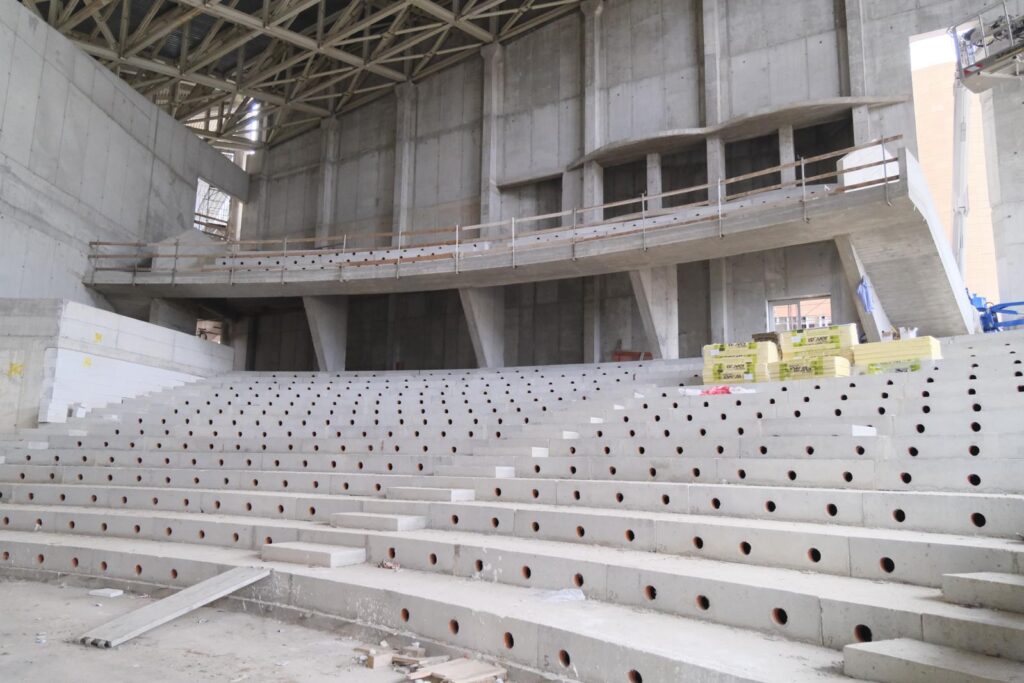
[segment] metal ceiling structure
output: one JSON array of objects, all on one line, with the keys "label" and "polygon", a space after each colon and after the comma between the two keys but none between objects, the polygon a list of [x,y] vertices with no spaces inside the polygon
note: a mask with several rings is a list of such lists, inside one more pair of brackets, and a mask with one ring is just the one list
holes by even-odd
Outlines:
[{"label": "metal ceiling structure", "polygon": [[487,43],[505,42],[574,11],[582,0],[22,0],[23,4],[150,99],[213,144],[226,149],[252,149],[277,144],[319,125],[320,119],[350,111],[390,92],[399,82],[418,81],[475,54]]}]

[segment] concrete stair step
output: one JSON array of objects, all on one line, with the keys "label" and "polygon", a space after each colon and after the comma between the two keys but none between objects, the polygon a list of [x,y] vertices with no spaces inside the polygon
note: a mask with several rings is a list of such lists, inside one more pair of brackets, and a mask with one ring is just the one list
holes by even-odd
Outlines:
[{"label": "concrete stair step", "polygon": [[382,531],[406,531],[426,528],[428,519],[424,516],[414,515],[367,513],[338,513],[330,516],[330,522],[332,526],[348,528],[377,530]]},{"label": "concrete stair step", "polygon": [[475,500],[475,493],[474,489],[458,488],[407,487],[386,487],[385,494],[388,499],[422,501],[459,502],[467,502]]},{"label": "concrete stair step", "polygon": [[261,549],[261,558],[265,561],[273,561],[312,566],[327,567],[331,568],[365,563],[366,559],[366,553],[365,548],[342,547],[306,542],[284,542],[286,543],[264,544]]},{"label": "concrete stair step", "polygon": [[490,445],[486,446],[475,446],[472,454],[481,456],[530,457],[548,457],[549,449],[545,446],[505,445],[495,446]]},{"label": "concrete stair step", "polygon": [[1024,575],[993,572],[976,572],[978,573],[947,574],[943,576],[942,591],[944,599],[950,602],[963,605],[984,607],[1012,612],[1024,613]]},{"label": "concrete stair step", "polygon": [[500,478],[515,478],[515,466],[463,465],[465,466],[436,466],[435,471],[436,476],[467,477]]},{"label": "concrete stair step", "polygon": [[852,678],[890,683],[1004,683],[1024,681],[1024,665],[1016,662],[904,638],[846,645],[843,650],[845,674]]},{"label": "concrete stair step", "polygon": [[416,501],[377,499],[367,499],[362,502],[361,512],[380,514],[392,514],[415,515],[429,516],[431,503],[426,501]]},{"label": "concrete stair step", "polygon": [[842,436],[865,437],[877,436],[880,432],[877,427],[869,425],[851,424],[840,419],[822,418],[768,418],[760,422],[762,436]]}]

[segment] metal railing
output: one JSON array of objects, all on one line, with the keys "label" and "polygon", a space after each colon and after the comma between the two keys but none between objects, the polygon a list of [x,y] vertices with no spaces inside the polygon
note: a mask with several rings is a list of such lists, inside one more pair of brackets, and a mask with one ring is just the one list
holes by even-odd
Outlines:
[{"label": "metal railing", "polygon": [[[884,144],[902,140],[901,134],[740,175],[658,194],[553,212],[465,226],[461,225],[413,231],[381,232],[260,240],[230,240],[191,252],[182,252],[178,243],[90,242],[93,282],[98,271],[131,272],[133,285],[138,273],[168,273],[173,284],[178,275],[227,272],[231,283],[237,271],[279,271],[283,283],[289,260],[309,256],[362,256],[361,260],[337,259],[333,265],[344,275],[344,269],[394,265],[394,277],[400,276],[401,264],[451,259],[454,273],[460,273],[466,258],[479,255],[508,255],[507,267],[517,268],[524,234],[532,240],[543,237],[542,247],[569,246],[572,260],[576,260],[578,246],[589,242],[640,235],[643,251],[653,235],[715,221],[719,237],[724,236],[724,220],[737,213],[760,208],[764,205],[728,206],[732,202],[782,190],[798,188],[804,222],[809,222],[807,207],[811,200],[881,185],[886,187],[886,202],[891,204],[888,185],[899,178],[899,162],[887,153]],[[807,177],[807,164],[840,158],[850,153],[878,147],[882,150],[880,159]],[[799,178],[729,195],[729,185],[777,174],[790,169],[799,170]],[[881,175],[853,184],[838,184],[810,195],[807,186],[855,172],[881,167]],[[704,191],[709,199],[672,207],[652,209],[651,202]],[[564,226],[524,232],[522,226],[560,218]],[[605,220],[604,210],[628,206],[637,207],[635,212]],[[656,219],[713,206],[714,211],[662,222]],[[631,224],[633,228],[602,231],[603,226]],[[394,246],[374,244],[381,239],[398,241]],[[772,202],[773,206],[794,200],[791,196]],[[352,246],[366,240],[373,242],[370,246]],[[889,169],[896,165],[896,175],[889,176]],[[423,238],[433,241],[409,244]],[[182,268],[182,259],[191,262]],[[119,261],[128,263],[99,265]]]}]

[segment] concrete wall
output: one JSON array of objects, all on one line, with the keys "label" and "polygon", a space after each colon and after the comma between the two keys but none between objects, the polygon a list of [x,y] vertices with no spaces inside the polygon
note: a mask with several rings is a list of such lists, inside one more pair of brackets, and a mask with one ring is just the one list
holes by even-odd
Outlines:
[{"label": "concrete wall", "polygon": [[34,426],[37,421],[64,422],[73,403],[89,409],[231,370],[234,354],[232,348],[71,301],[47,299],[0,299],[0,432]]},{"label": "concrete wall", "polygon": [[0,294],[11,297],[57,297],[106,306],[104,302],[80,283],[87,266],[86,255],[89,240],[125,241],[160,240],[192,227],[197,177],[201,176],[228,192],[245,199],[249,179],[241,170],[141,96],[126,83],[75,47],[16,0],[0,0],[0,234],[5,242],[0,252]]}]

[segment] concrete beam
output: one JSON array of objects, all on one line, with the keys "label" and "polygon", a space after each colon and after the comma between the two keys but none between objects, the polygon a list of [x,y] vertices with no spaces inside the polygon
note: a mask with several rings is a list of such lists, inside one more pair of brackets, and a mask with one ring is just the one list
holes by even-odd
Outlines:
[{"label": "concrete beam", "polygon": [[411,83],[403,83],[396,87],[397,106],[396,125],[395,168],[393,207],[393,233],[392,246],[399,246],[403,233],[412,229],[412,214],[414,199],[414,186],[416,125],[417,94],[416,85]]},{"label": "concrete beam", "polygon": [[[483,108],[482,123],[480,223],[492,223],[501,220],[501,193],[497,183],[501,158],[501,125],[500,118],[503,112],[504,74],[504,47],[497,43],[493,43],[482,48],[483,65]],[[497,229],[485,232],[493,234]]]},{"label": "concrete beam", "polygon": [[321,148],[320,185],[318,189],[317,217],[316,230],[317,246],[323,246],[326,240],[331,234],[336,221],[336,190],[338,182],[338,170],[339,144],[341,128],[339,119],[327,118],[321,121]]},{"label": "concrete beam", "polygon": [[[846,280],[854,300],[861,326],[868,342],[874,342],[881,341],[881,333],[892,328],[891,324],[873,287],[849,235],[836,236],[835,242]],[[857,292],[863,278],[866,283],[871,304],[870,313]]]},{"label": "concrete beam", "polygon": [[630,271],[630,278],[648,340],[652,345],[652,353],[656,359],[675,359],[679,357],[679,320],[678,285],[677,266],[670,265]]},{"label": "concrete beam", "polygon": [[347,340],[348,297],[344,296],[306,296],[303,300],[312,338],[319,371],[336,372],[345,371]]},{"label": "concrete beam", "polygon": [[505,325],[505,290],[501,286],[482,288],[459,288],[459,294],[466,317],[474,350],[479,366],[483,368],[493,368],[504,367]]}]

